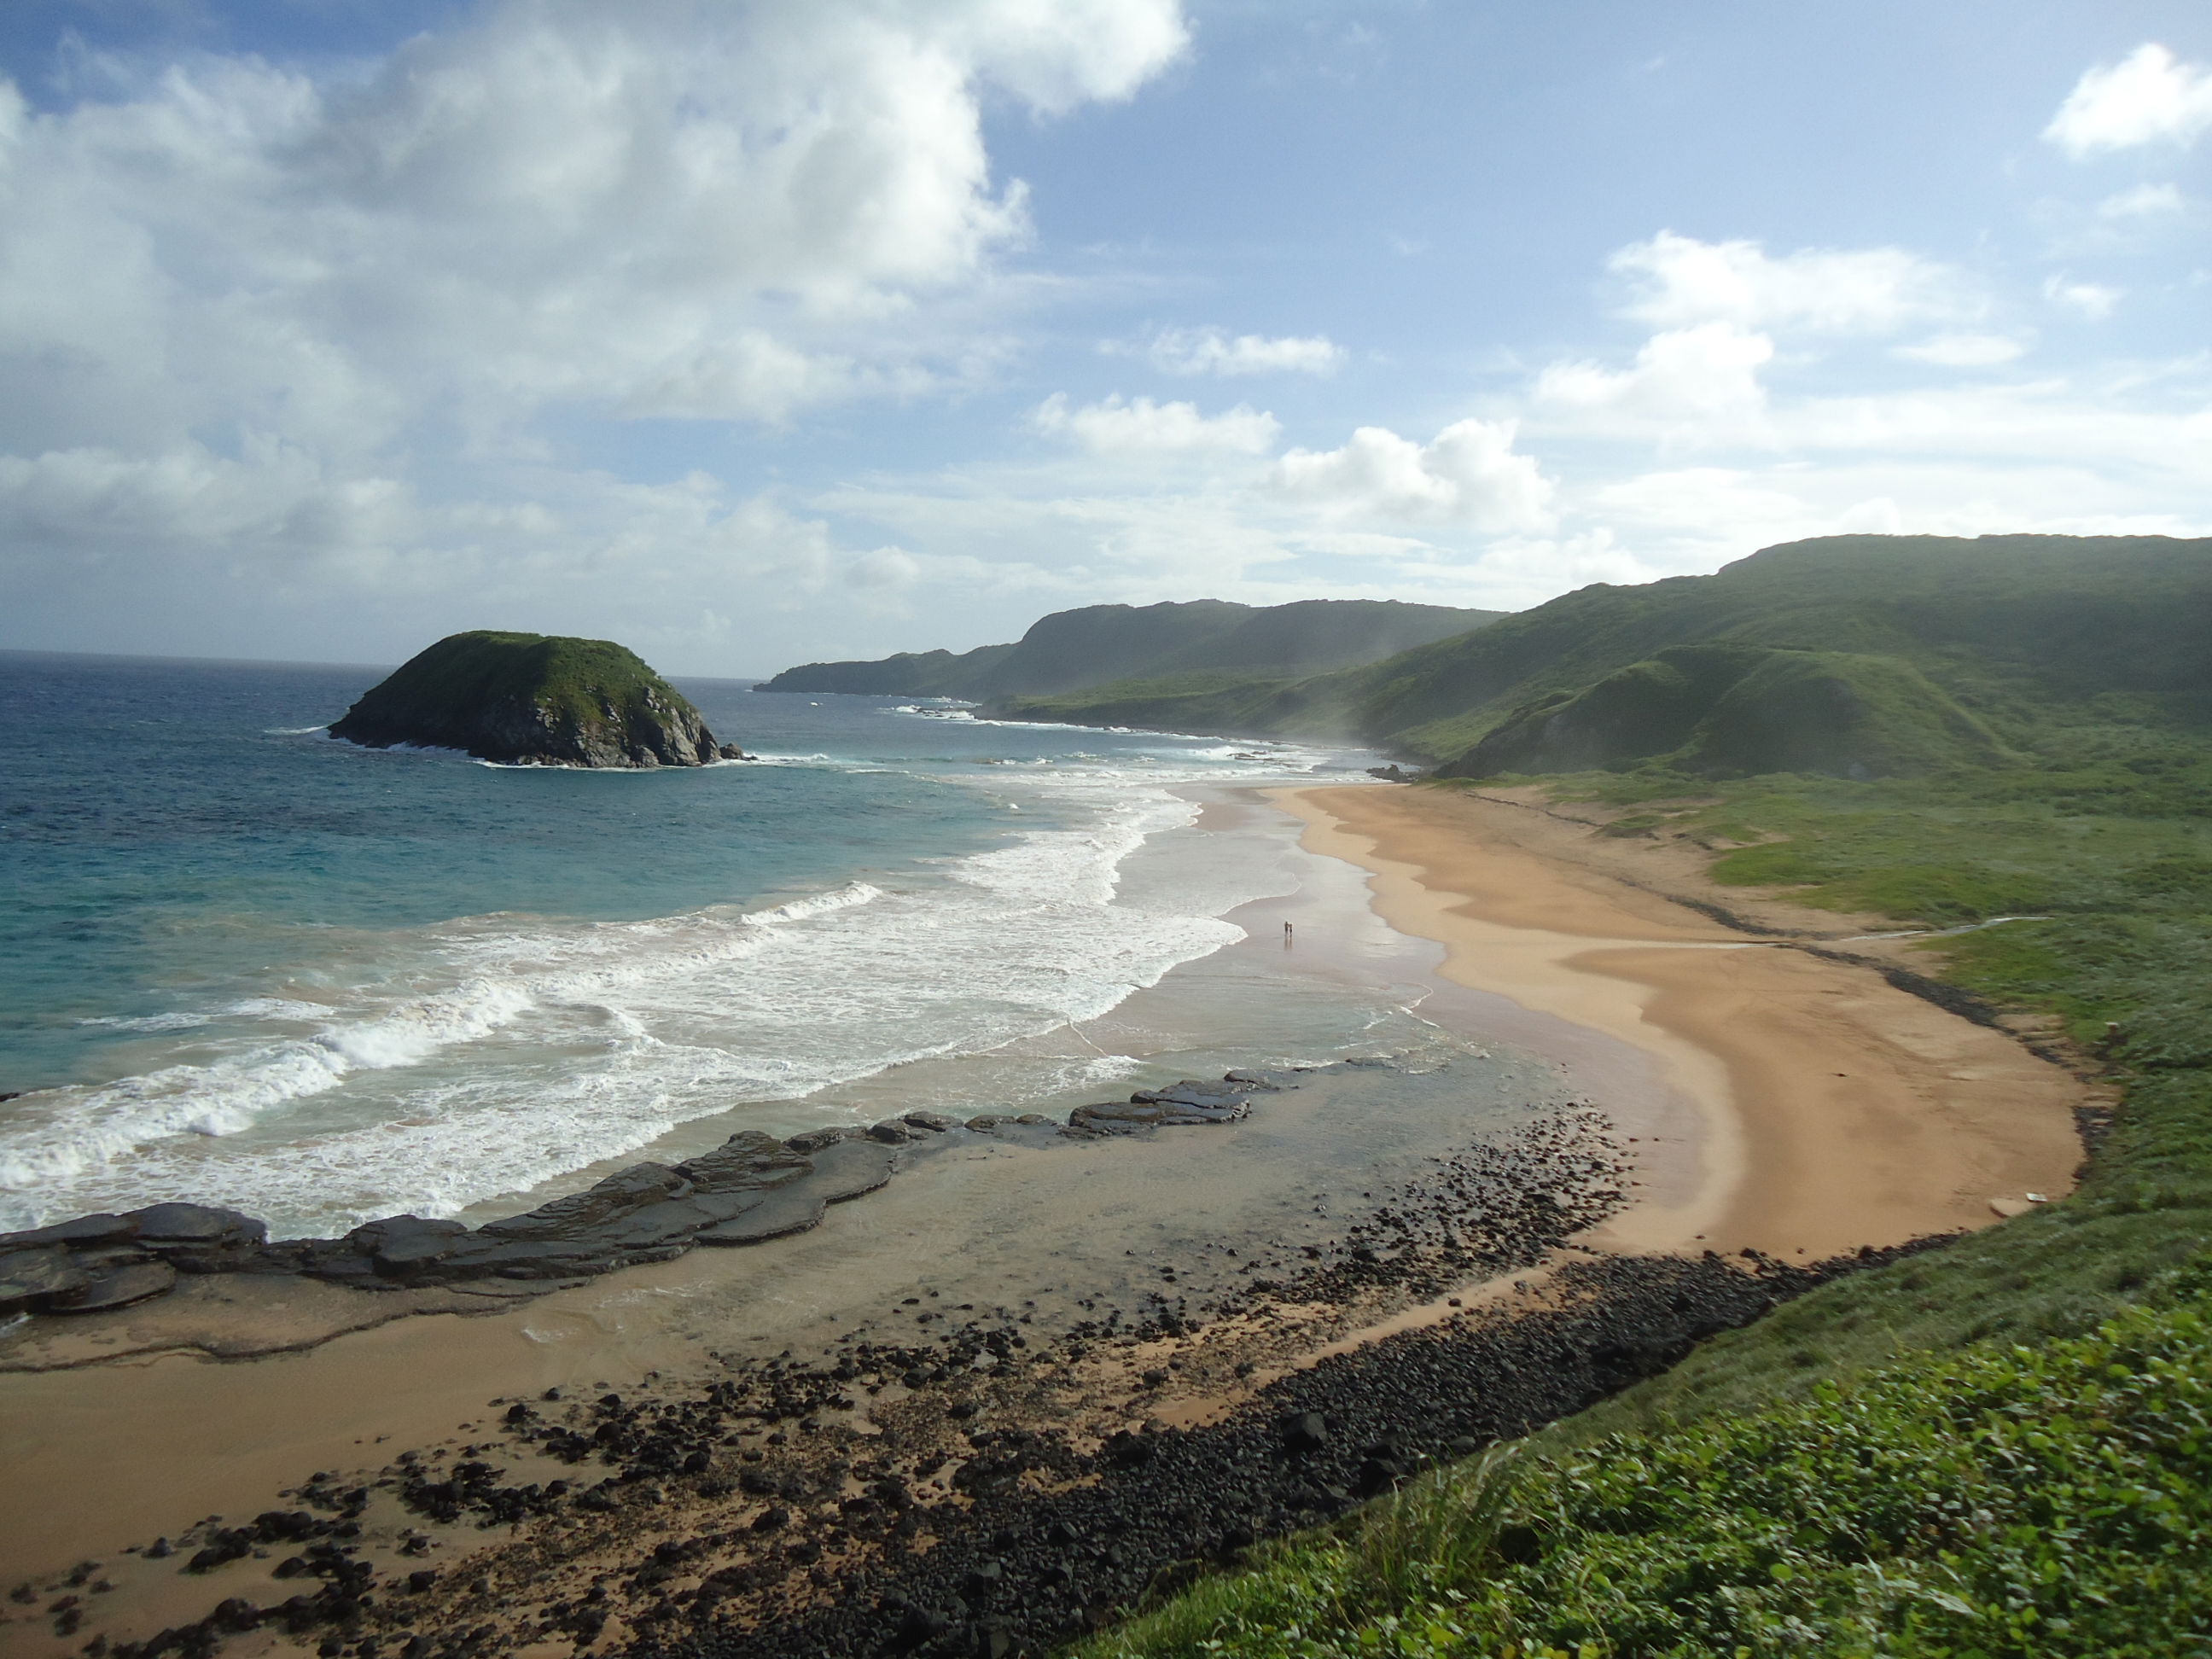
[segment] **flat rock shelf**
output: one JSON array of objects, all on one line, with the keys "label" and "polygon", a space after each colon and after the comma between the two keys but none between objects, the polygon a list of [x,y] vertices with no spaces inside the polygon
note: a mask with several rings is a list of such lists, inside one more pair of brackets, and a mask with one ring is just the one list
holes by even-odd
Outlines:
[{"label": "flat rock shelf", "polygon": [[901,1152],[959,1133],[1095,1139],[1160,1128],[1231,1124],[1249,1115],[1254,1097],[1297,1086],[1298,1074],[1234,1071],[1217,1083],[1190,1079],[1115,1102],[1076,1108],[1065,1125],[1037,1114],[981,1115],[965,1121],[919,1110],[860,1128],[826,1127],[780,1140],[758,1131],[740,1131],[712,1152],[673,1165],[641,1162],[578,1192],[473,1230],[457,1221],[405,1214],[368,1222],[337,1238],[270,1240],[265,1223],[234,1210],[191,1203],[163,1203],[123,1213],[99,1213],[0,1237],[0,1320],[73,1316],[123,1309],[173,1291],[182,1274],[295,1274],[374,1291],[430,1286],[495,1289],[504,1295],[554,1289],[627,1267],[672,1259],[697,1246],[746,1246],[816,1226],[828,1207],[881,1188],[898,1169]]}]

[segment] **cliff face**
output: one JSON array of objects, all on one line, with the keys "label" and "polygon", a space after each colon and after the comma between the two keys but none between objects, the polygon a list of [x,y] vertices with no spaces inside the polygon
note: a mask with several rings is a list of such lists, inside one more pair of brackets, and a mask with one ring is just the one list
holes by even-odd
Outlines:
[{"label": "cliff face", "polygon": [[629,650],[607,641],[478,630],[447,637],[417,655],[362,696],[330,730],[331,736],[375,748],[403,744],[457,749],[493,762],[624,769],[702,765],[720,758],[743,758],[741,749],[717,742],[696,708]]}]

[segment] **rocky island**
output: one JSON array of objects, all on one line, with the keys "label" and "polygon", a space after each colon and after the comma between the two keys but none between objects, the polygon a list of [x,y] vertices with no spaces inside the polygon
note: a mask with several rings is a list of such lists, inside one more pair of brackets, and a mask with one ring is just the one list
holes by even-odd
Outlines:
[{"label": "rocky island", "polygon": [[696,708],[633,653],[610,641],[477,629],[451,635],[422,651],[363,696],[330,730],[331,736],[377,749],[403,744],[459,749],[479,759],[499,763],[621,769],[691,766],[745,757],[738,745],[718,743]]}]

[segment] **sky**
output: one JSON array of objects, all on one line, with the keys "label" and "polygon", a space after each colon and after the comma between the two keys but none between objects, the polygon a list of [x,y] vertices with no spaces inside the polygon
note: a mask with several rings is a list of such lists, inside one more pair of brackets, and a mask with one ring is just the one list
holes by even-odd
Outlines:
[{"label": "sky", "polygon": [[471,626],[610,636],[673,674],[761,674],[802,661],[1009,640],[1044,612],[1091,603],[1367,598],[1516,610],[1580,586],[1706,572],[1775,542],[1844,532],[2212,534],[2212,9],[2198,0],[1877,0],[1781,6],[1763,0],[11,0],[0,12],[0,647],[382,663]]}]

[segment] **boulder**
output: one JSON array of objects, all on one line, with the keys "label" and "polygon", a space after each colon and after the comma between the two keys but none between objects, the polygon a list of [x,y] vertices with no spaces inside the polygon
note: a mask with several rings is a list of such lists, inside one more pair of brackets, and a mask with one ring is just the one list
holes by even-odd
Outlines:
[{"label": "boulder", "polygon": [[854,1132],[842,1127],[827,1127],[801,1133],[787,1138],[782,1144],[787,1148],[805,1155],[811,1155],[824,1148],[851,1138]]}]

